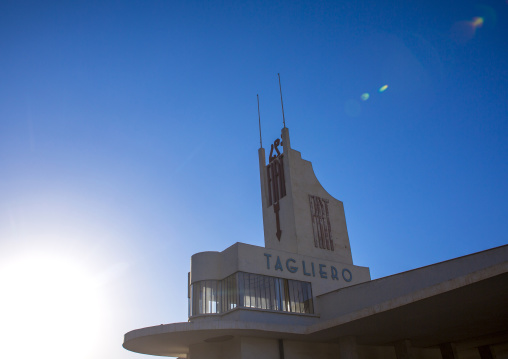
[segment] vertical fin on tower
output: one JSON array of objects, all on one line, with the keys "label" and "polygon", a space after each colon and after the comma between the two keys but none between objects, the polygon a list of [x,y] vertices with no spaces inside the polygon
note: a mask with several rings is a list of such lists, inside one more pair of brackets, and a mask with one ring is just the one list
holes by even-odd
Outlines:
[{"label": "vertical fin on tower", "polygon": [[263,202],[263,217],[265,240],[265,247],[296,253],[309,254],[315,257],[353,264],[344,211],[343,203],[330,195],[321,185],[315,175],[311,162],[302,159],[300,152],[291,149],[289,130],[286,126],[281,132],[282,142],[277,138],[271,146],[267,165],[264,157],[265,153],[260,151],[260,165]]}]

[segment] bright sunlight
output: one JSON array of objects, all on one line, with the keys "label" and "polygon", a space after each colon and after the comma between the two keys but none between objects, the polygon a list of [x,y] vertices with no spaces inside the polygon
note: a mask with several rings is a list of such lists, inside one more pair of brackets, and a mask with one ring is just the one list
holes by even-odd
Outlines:
[{"label": "bright sunlight", "polygon": [[48,359],[73,358],[79,359],[88,357],[95,344],[100,330],[101,302],[98,284],[94,277],[75,261],[68,257],[51,254],[35,254],[24,255],[0,265],[0,337],[3,343],[0,352],[1,357],[13,359],[30,358]]}]

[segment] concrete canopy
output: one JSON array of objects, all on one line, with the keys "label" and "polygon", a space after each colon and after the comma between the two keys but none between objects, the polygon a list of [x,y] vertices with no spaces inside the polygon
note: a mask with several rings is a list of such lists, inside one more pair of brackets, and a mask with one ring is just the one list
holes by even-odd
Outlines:
[{"label": "concrete canopy", "polygon": [[[228,319],[228,315],[209,317],[205,320],[156,326],[131,331],[125,335],[124,348],[136,352],[155,355],[185,357],[191,344],[215,341],[226,341],[234,337],[259,337],[321,342],[337,342],[340,337],[354,336],[360,345],[389,345],[402,340],[409,340],[414,347],[432,347],[451,342],[466,346],[491,345],[508,340],[508,245],[481,252],[352,286],[319,296],[316,305],[319,316],[304,325],[270,323],[262,319],[262,311],[257,311],[260,320],[241,321]],[[253,313],[252,309],[241,308],[234,311],[247,311]]]}]

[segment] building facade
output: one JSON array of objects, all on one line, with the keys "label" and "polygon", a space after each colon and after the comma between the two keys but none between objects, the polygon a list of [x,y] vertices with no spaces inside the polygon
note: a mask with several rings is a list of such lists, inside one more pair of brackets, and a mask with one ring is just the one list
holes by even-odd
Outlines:
[{"label": "building facade", "polygon": [[189,277],[189,322],[163,325],[134,330],[125,334],[123,347],[138,353],[194,359],[245,358],[294,359],[327,358],[350,359],[508,359],[508,246],[504,246],[371,281],[369,268],[353,264],[343,204],[326,192],[315,176],[311,163],[301,158],[301,154],[291,148],[288,128],[283,127],[281,135],[271,146],[267,164],[265,149],[259,148],[259,160],[265,246],[259,247],[238,242],[221,252],[201,252],[192,256]]}]

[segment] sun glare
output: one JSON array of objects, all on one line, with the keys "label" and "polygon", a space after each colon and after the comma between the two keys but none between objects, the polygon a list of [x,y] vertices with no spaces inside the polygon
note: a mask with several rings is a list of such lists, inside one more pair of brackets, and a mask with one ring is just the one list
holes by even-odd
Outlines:
[{"label": "sun glare", "polygon": [[86,358],[97,341],[101,315],[101,302],[97,283],[87,271],[70,258],[43,254],[34,254],[20,257],[0,265],[0,286],[2,294],[0,298],[0,335],[3,343],[0,352],[2,357],[13,359],[34,357],[41,359]]}]

